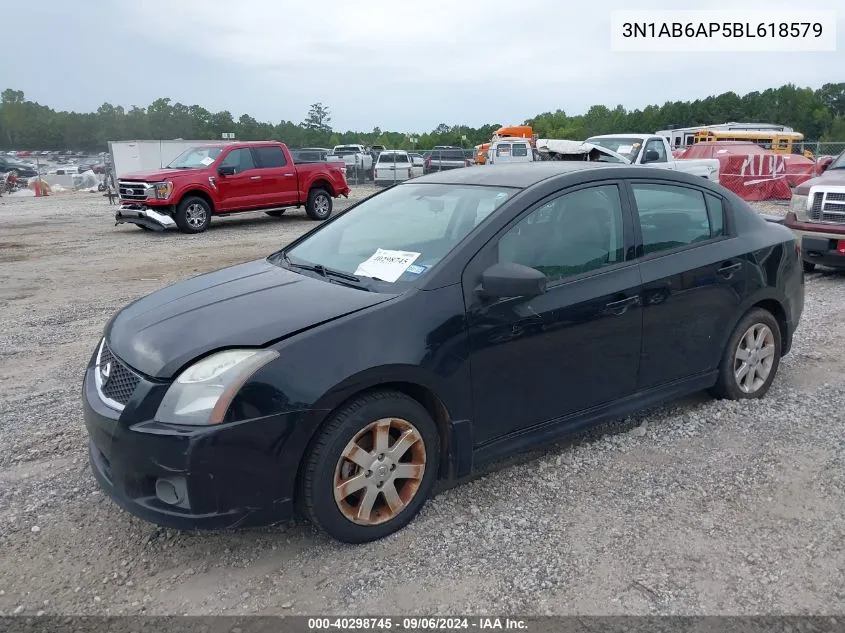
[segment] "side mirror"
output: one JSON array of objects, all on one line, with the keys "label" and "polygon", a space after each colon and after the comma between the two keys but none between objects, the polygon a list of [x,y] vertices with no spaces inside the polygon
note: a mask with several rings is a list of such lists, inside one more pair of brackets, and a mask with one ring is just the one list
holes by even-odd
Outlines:
[{"label": "side mirror", "polygon": [[657,162],[660,158],[660,154],[655,150],[648,150],[645,154],[643,163],[653,162]]},{"label": "side mirror", "polygon": [[829,167],[830,166],[830,162],[828,162],[821,165],[820,173],[824,173]]},{"label": "side mirror", "polygon": [[545,293],[547,280],[545,275],[533,268],[514,263],[498,263],[487,268],[482,274],[479,294],[486,298],[525,297],[533,297]]},{"label": "side mirror", "polygon": [[222,166],[218,168],[218,174],[221,176],[231,176],[235,174],[236,170],[235,166]]}]

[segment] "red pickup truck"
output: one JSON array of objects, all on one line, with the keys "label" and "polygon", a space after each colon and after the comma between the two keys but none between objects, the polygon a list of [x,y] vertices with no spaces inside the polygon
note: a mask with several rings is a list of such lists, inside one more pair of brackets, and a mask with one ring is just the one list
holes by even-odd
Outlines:
[{"label": "red pickup truck", "polygon": [[348,197],[349,189],[344,172],[345,164],[338,162],[296,164],[285,144],[277,142],[250,142],[200,146],[187,149],[162,170],[121,175],[118,182],[120,204],[115,216],[116,224],[133,223],[144,229],[159,231],[175,227],[185,233],[198,233],[207,229],[213,215],[221,216],[240,212],[261,210],[273,216],[280,216],[288,208],[305,206],[308,217],[320,221],[329,218],[332,212],[333,199],[341,195]]}]

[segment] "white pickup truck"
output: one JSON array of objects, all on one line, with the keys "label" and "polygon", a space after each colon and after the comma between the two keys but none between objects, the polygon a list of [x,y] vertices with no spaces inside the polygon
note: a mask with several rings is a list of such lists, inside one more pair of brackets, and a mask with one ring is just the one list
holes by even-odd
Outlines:
[{"label": "white pickup truck", "polygon": [[584,143],[608,150],[623,158],[630,164],[675,170],[696,176],[700,176],[717,183],[719,182],[719,161],[715,159],[674,159],[668,141],[663,137],[655,135],[629,134],[611,134],[589,137]]},{"label": "white pickup truck", "polygon": [[333,148],[332,154],[339,157],[345,162],[347,169],[347,176],[357,178],[373,178],[373,174],[374,162],[372,153],[363,145],[338,145]]}]

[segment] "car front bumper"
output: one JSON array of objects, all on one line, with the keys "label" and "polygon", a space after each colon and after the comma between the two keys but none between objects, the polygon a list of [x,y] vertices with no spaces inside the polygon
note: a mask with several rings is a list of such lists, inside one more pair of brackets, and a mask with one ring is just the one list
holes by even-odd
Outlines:
[{"label": "car front bumper", "polygon": [[249,421],[223,424],[215,427],[179,427],[152,422],[126,423],[122,417],[151,417],[167,386],[143,380],[122,414],[106,406],[100,398],[94,383],[93,369],[86,370],[83,388],[84,421],[89,435],[89,458],[93,473],[100,486],[122,509],[153,523],[178,529],[219,529],[273,524],[290,518],[293,513],[293,496],[299,462],[307,442],[303,437],[303,412],[275,415]]},{"label": "car front bumper", "polygon": [[115,213],[115,225],[126,223],[131,223],[147,227],[156,231],[162,231],[168,229],[175,228],[176,224],[174,220],[171,216],[164,212],[165,209],[155,209],[142,204],[134,203],[128,203],[122,202]]}]

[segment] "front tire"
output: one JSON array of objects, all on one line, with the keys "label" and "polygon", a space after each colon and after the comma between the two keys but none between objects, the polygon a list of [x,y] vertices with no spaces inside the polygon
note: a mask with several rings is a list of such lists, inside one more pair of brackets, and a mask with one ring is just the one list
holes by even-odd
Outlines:
[{"label": "front tire", "polygon": [[761,308],[754,308],[745,315],[736,326],[725,349],[719,369],[719,375],[716,385],[710,390],[714,397],[735,400],[761,398],[767,393],[776,375],[781,357],[782,335],[777,321],[771,313]]},{"label": "front tire", "polygon": [[306,212],[309,218],[316,221],[322,221],[327,219],[331,216],[333,205],[332,199],[328,192],[320,188],[314,188],[309,192],[306,204]]},{"label": "front tire", "polygon": [[184,199],[178,204],[174,219],[180,231],[184,233],[193,234],[200,233],[206,230],[210,224],[211,218],[211,208],[208,202],[202,198],[194,196],[189,196]]},{"label": "front tire", "polygon": [[440,440],[435,423],[424,407],[404,394],[392,391],[383,391],[357,397],[331,417],[307,456],[300,485],[300,501],[307,517],[332,537],[345,543],[364,543],[382,538],[399,530],[408,524],[423,506],[435,483],[439,467]]}]

